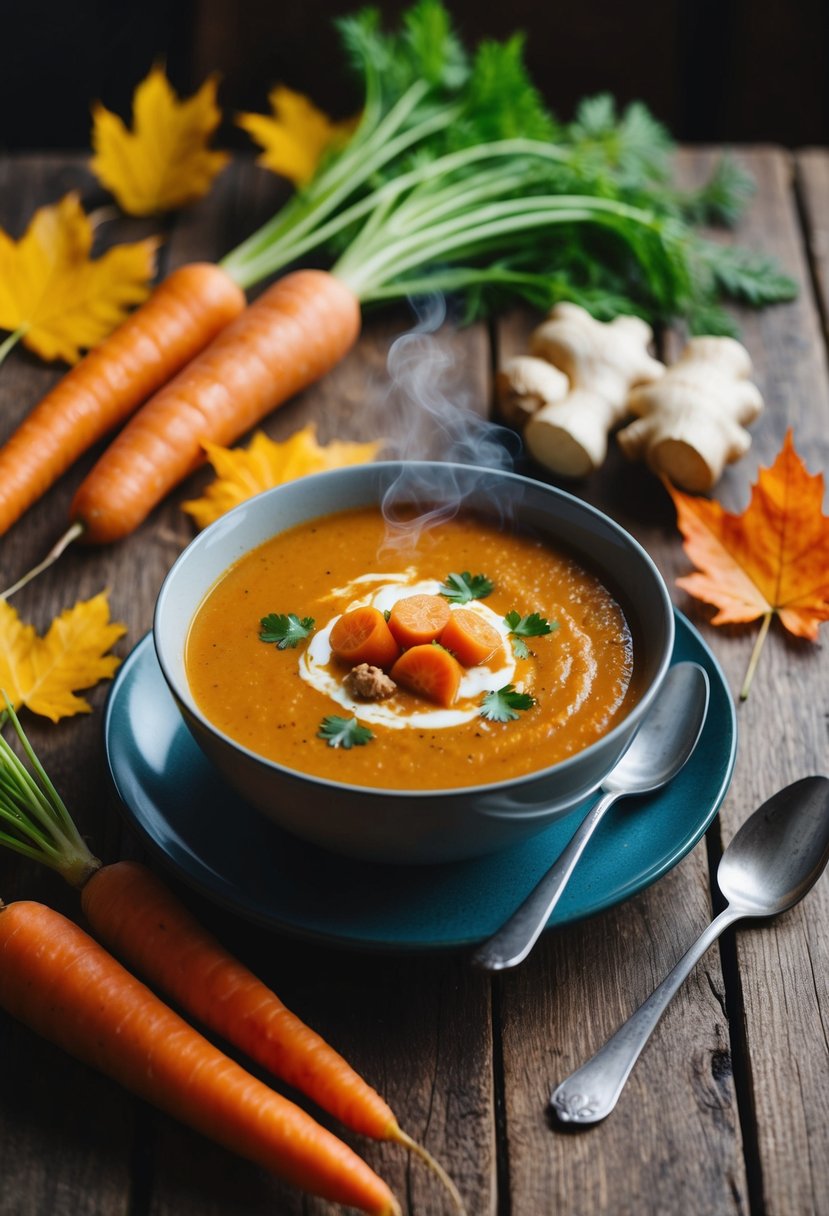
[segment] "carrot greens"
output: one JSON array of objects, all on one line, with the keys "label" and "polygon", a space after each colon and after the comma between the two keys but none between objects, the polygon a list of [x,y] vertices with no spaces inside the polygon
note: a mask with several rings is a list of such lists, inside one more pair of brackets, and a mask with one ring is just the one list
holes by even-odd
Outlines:
[{"label": "carrot greens", "polygon": [[6,718],[11,722],[28,763],[24,763],[0,733],[0,843],[28,859],[40,862],[61,874],[72,886],[81,887],[102,864],[89,850],[71,818],[65,805],[37,757],[10,702],[4,697]]},{"label": "carrot greens", "polygon": [[365,304],[437,291],[462,295],[468,318],[493,310],[504,299],[524,298],[540,308],[568,298],[603,319],[631,311],[655,321],[684,315],[694,330],[730,332],[734,325],[719,306],[723,296],[758,305],[792,297],[796,285],[764,256],[711,244],[697,235],[696,224],[734,223],[751,192],[751,180],[731,159],[722,160],[706,184],[690,193],[673,184],[671,158],[675,148],[668,131],[638,102],[621,111],[607,94],[584,100],[569,124],[551,115],[524,67],[522,36],[482,41],[471,54],[462,45],[440,0],[420,0],[404,13],[399,31],[384,33],[376,10],[364,10],[337,23],[345,51],[363,81],[365,102],[352,139],[326,155],[313,179],[270,221],[226,257],[221,265],[241,286],[250,286],[316,249],[333,259],[333,270]]}]

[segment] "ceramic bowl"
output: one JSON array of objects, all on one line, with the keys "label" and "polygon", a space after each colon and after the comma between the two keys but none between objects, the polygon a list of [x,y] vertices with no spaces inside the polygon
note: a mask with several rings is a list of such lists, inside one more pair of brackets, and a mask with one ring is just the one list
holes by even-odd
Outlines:
[{"label": "ceramic bowl", "polygon": [[[228,782],[248,801],[287,830],[328,849],[362,859],[399,863],[428,863],[464,859],[505,848],[537,832],[587,798],[598,787],[624,751],[655,696],[670,663],[674,634],[674,617],[667,589],[652,560],[634,538],[608,517],[565,491],[516,475],[462,464],[381,462],[313,475],[261,494],[228,513],[198,535],[175,561],[159,593],[154,619],[154,643],[163,674],[191,734]],[[185,642],[193,616],[209,590],[231,564],[275,534],[307,520],[342,510],[381,503],[387,491],[413,472],[428,485],[429,499],[462,500],[466,508],[497,519],[509,518],[575,553],[614,590],[632,627],[642,693],[636,705],[607,735],[566,760],[511,781],[445,790],[403,791],[354,786],[306,775],[256,755],[212,725],[199,710],[188,687],[184,663]]]}]

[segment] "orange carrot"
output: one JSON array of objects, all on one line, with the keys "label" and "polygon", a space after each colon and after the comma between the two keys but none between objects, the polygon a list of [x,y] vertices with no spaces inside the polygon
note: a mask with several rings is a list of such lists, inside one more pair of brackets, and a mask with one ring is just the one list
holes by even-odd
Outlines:
[{"label": "orange carrot", "polygon": [[130,534],[166,494],[205,460],[204,441],[230,445],[282,402],[318,379],[344,357],[355,341],[360,330],[360,309],[357,297],[344,283],[322,270],[298,270],[277,281],[218,335],[211,344],[141,408],[122,430],[80,486],[71,508],[72,520],[82,523],[84,540],[103,544]]},{"label": "orange carrot", "polygon": [[93,931],[131,966],[203,1024],[222,1035],[359,1133],[400,1143],[422,1158],[446,1187],[457,1213],[464,1213],[463,1202],[452,1180],[427,1150],[401,1129],[387,1103],[336,1051],[283,1005],[279,998],[221,946],[147,868],[131,861],[105,866],[92,854],[26,736],[8,699],[4,706],[29,765],[25,765],[0,732],[0,813],[5,824],[2,843],[28,858],[49,865],[81,892],[82,906]]},{"label": "orange carrot", "polygon": [[444,707],[450,707],[456,700],[462,672],[457,660],[441,646],[430,643],[410,647],[396,662],[390,673],[392,679],[414,692]]},{"label": "orange carrot", "polygon": [[449,621],[440,636],[440,643],[454,654],[462,665],[469,667],[485,663],[502,644],[502,639],[498,632],[479,614],[469,609],[458,608],[450,613]]},{"label": "orange carrot", "polygon": [[208,1042],[71,921],[43,905],[25,900],[0,908],[0,1003],[8,1012],[57,1045],[121,1083],[132,1092],[228,1148],[313,1194],[381,1216],[399,1216],[400,1208],[386,1184],[353,1151],[293,1103],[273,1091]]},{"label": "orange carrot", "polygon": [[355,1131],[379,1139],[397,1139],[398,1123],[390,1107],[331,1046],[297,1017],[265,985],[221,946],[151,871],[136,862],[120,861],[100,868],[84,884],[81,895],[83,911],[95,934],[119,956],[186,1010]]},{"label": "orange carrot", "polygon": [[448,602],[440,596],[419,594],[407,597],[396,602],[391,610],[389,621],[389,628],[400,646],[404,648],[431,642],[439,637],[449,620],[450,612]]},{"label": "orange carrot", "polygon": [[225,325],[245,308],[245,294],[223,270],[211,264],[195,263],[176,269],[115,331],[63,377],[22,422],[0,450],[0,534],[6,531],[58,478],[84,452],[126,418],[206,346]]},{"label": "orange carrot", "polygon": [[376,608],[368,606],[354,609],[343,614],[332,628],[329,639],[332,651],[335,657],[349,664],[367,663],[387,670],[399,656],[400,648],[394,638],[383,614]]}]

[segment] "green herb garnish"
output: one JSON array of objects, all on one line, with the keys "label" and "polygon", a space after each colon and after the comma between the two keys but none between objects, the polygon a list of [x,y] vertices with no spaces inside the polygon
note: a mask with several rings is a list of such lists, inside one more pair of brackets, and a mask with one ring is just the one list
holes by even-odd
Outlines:
[{"label": "green herb garnish", "polygon": [[332,715],[324,718],[318,732],[318,737],[325,739],[330,747],[341,747],[347,750],[355,746],[363,746],[374,738],[373,732],[367,727],[360,724],[355,717],[347,718]]},{"label": "green herb garnish", "polygon": [[314,619],[309,617],[300,619],[295,613],[283,614],[270,613],[259,621],[262,627],[259,637],[263,642],[275,644],[279,650],[283,650],[296,647],[298,643],[309,636],[315,625]]},{"label": "green herb garnish", "polygon": [[464,604],[476,599],[482,599],[491,594],[495,586],[484,574],[471,575],[468,571],[461,574],[452,572],[448,575],[445,582],[439,589],[439,594],[451,602],[458,604]]},{"label": "green herb garnish", "polygon": [[522,618],[515,609],[505,614],[504,621],[508,626],[515,656],[521,659],[528,658],[532,653],[524,640],[526,638],[546,635],[558,628],[557,622],[549,622],[537,613],[532,613]]},{"label": "green herb garnish", "polygon": [[517,692],[511,683],[497,690],[491,691],[485,695],[482,703],[481,716],[490,721],[501,722],[506,722],[517,719],[520,711],[530,709],[535,703],[535,699],[530,694]]}]

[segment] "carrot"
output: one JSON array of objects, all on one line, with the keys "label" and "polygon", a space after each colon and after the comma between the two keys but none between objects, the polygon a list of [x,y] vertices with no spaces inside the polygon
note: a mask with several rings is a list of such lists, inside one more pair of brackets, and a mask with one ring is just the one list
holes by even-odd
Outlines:
[{"label": "carrot", "polygon": [[502,644],[502,638],[494,628],[480,614],[468,609],[458,608],[450,612],[449,621],[440,636],[440,644],[451,651],[462,665],[469,667],[485,663]]},{"label": "carrot", "polygon": [[0,1006],[38,1033],[148,1101],[217,1142],[313,1194],[381,1216],[399,1215],[400,1209],[389,1188],[360,1157],[296,1105],[270,1089],[202,1037],[74,923],[40,903],[19,901],[0,908]]},{"label": "carrot", "polygon": [[228,953],[145,866],[124,860],[100,868],[85,882],[81,894],[83,912],[97,937],[177,1003],[285,1081],[301,1091],[355,1132],[380,1139],[396,1139],[397,1121],[389,1105],[324,1040],[297,1017],[261,981]]},{"label": "carrot", "polygon": [[444,707],[451,706],[456,699],[462,673],[457,660],[441,646],[429,643],[414,646],[404,652],[394,665],[390,673],[392,680]]},{"label": "carrot", "polygon": [[134,415],[80,485],[70,510],[71,518],[82,525],[84,540],[103,544],[127,536],[165,495],[205,460],[204,441],[228,446],[284,401],[316,380],[342,359],[358,337],[361,313],[357,296],[339,280],[322,270],[299,270],[279,279]]},{"label": "carrot", "polygon": [[448,623],[450,612],[448,602],[440,596],[419,594],[407,597],[397,601],[391,610],[389,621],[389,628],[400,646],[404,648],[427,643],[437,639]]},{"label": "carrot", "polygon": [[0,450],[0,534],[6,531],[59,477],[83,453],[129,415],[207,345],[223,327],[245,307],[245,295],[225,271],[211,264],[193,263],[175,270],[114,332],[63,377],[22,422]]},{"label": "carrot", "polygon": [[332,628],[329,639],[332,651],[336,658],[350,664],[368,663],[384,669],[390,668],[399,655],[400,649],[383,614],[376,608],[368,606],[354,609],[343,614]]},{"label": "carrot", "polygon": [[422,1158],[446,1187],[457,1213],[464,1213],[463,1203],[452,1180],[427,1150],[401,1129],[389,1105],[331,1046],[285,1007],[278,997],[221,946],[147,868],[135,862],[118,862],[105,866],[93,855],[32,748],[9,701],[5,707],[29,763],[28,769],[0,733],[0,837],[5,845],[28,858],[49,865],[81,892],[82,906],[91,928],[110,948],[200,1022],[226,1038],[360,1134],[398,1142]]}]

